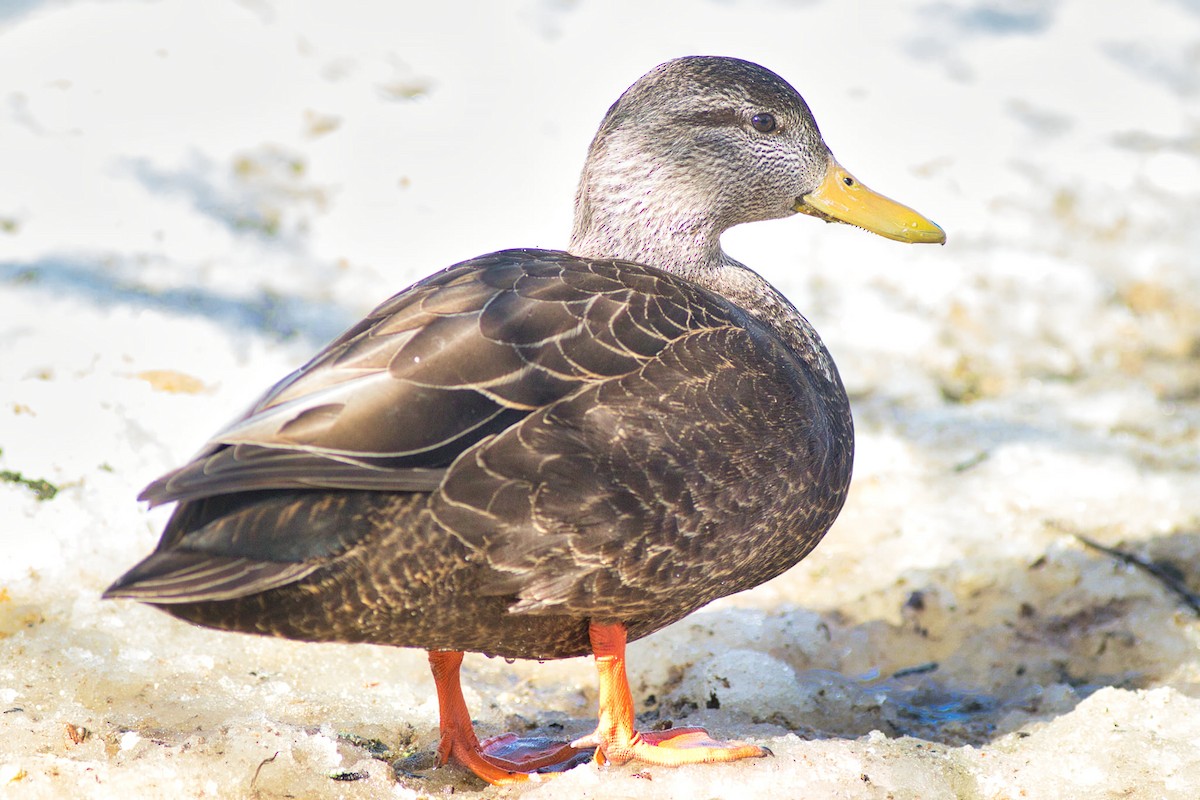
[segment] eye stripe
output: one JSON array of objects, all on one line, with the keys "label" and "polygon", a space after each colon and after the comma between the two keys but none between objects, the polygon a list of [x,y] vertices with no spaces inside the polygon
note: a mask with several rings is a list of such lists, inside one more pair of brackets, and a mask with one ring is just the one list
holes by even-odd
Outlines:
[{"label": "eye stripe", "polygon": [[695,112],[683,118],[687,123],[698,125],[716,127],[739,123],[739,115],[733,108],[726,109],[714,109]]}]

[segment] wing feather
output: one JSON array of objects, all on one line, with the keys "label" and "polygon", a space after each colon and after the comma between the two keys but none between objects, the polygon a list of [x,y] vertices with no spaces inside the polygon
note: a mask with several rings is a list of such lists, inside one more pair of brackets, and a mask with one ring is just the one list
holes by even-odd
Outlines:
[{"label": "wing feather", "polygon": [[654,269],[626,263],[584,260],[557,251],[504,251],[450,267],[388,299],[299,369],[276,384],[243,415],[211,439],[192,462],[152,483],[142,494],[154,504],[199,499],[232,492],[306,488],[432,491],[455,459],[480,442],[586,386],[635,372],[685,331],[727,323],[736,310],[692,285]]}]

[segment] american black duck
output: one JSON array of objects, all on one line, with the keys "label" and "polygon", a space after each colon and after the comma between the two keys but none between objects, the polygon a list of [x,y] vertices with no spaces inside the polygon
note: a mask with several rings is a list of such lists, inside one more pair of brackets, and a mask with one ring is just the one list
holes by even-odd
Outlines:
[{"label": "american black duck", "polygon": [[[912,210],[869,191],[834,161],[804,100],[784,80],[762,67],[732,58],[688,57],[662,64],[640,79],[610,108],[592,142],[577,194],[574,228],[568,252],[509,249],[441,270],[388,300],[263,396],[245,416],[212,438],[195,460],[149,485],[140,496],[152,504],[178,503],[156,550],[107,589],[106,597],[136,599],[203,626],[311,641],[366,642],[427,649],[440,700],[440,760],[454,759],[490,782],[514,781],[595,748],[597,759],[672,765],[763,756],[761,746],[714,741],[700,728],[638,734],[624,666],[624,647],[716,599],[757,585],[791,568],[817,544],[841,509],[850,479],[854,438],[848,401],[833,361],[810,323],[766,280],[721,252],[719,236],[733,225],[803,213],[859,226],[898,241],[942,243],[943,230]],[[463,650],[530,660],[595,654],[600,684],[599,725],[592,735],[550,747],[505,736],[478,742],[458,682]]]}]

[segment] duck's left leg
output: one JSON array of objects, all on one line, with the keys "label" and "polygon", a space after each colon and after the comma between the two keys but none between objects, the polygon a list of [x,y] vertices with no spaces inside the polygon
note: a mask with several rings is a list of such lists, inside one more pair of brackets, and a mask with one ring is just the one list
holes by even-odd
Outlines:
[{"label": "duck's left leg", "polygon": [[590,623],[589,632],[599,676],[599,723],[595,732],[570,743],[575,748],[595,747],[597,763],[611,761],[618,764],[633,760],[665,766],[727,761],[771,755],[769,750],[759,746],[738,742],[714,741],[703,728],[676,728],[660,731],[641,733],[634,728],[634,708],[625,668],[626,629],[624,625]]}]

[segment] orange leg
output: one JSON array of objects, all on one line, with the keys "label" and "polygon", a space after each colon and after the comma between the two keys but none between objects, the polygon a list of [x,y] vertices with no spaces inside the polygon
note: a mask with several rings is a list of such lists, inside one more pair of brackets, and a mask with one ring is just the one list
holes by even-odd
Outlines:
[{"label": "orange leg", "polygon": [[543,769],[554,770],[555,766],[566,767],[573,766],[572,760],[582,761],[580,752],[565,743],[541,739],[523,740],[512,734],[503,734],[480,743],[476,737],[461,689],[460,670],[463,655],[462,651],[431,651],[428,655],[438,695],[441,737],[437,752],[440,765],[452,760],[466,767],[479,777],[492,784],[505,784],[528,780],[531,774]]},{"label": "orange leg", "polygon": [[658,732],[640,733],[634,729],[634,708],[625,668],[626,628],[620,624],[603,625],[591,623],[589,633],[599,675],[599,723],[595,732],[570,743],[576,748],[596,747],[596,762],[602,764],[607,760],[619,764],[632,760],[664,766],[727,761],[771,755],[766,748],[738,742],[722,742],[711,739],[703,728],[676,728]]}]

